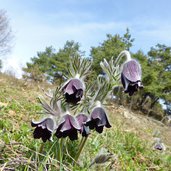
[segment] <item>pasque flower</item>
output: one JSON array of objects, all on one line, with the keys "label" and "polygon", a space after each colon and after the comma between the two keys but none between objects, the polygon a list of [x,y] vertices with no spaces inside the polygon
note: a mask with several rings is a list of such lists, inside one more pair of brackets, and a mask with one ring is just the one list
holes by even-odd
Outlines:
[{"label": "pasque flower", "polygon": [[68,103],[77,104],[81,99],[82,98],[84,89],[85,89],[84,84],[82,80],[78,78],[73,78],[71,79],[65,83],[62,89],[65,96],[66,102]]},{"label": "pasque flower", "polygon": [[99,154],[96,155],[96,156],[92,161],[89,167],[89,169],[92,165],[97,164],[103,164],[108,161],[109,161],[109,159],[117,157],[106,149],[104,148],[102,148],[99,153]]},{"label": "pasque flower", "polygon": [[95,129],[98,133],[102,133],[103,132],[103,128],[104,126],[108,128],[112,127],[111,126],[108,120],[105,110],[102,108],[104,107],[98,106],[93,109],[91,114],[90,117],[86,123],[86,126],[89,126],[90,129],[94,129],[95,127]]},{"label": "pasque flower", "polygon": [[55,123],[53,119],[51,118],[45,118],[42,120],[37,122],[33,121],[31,121],[31,125],[32,127],[36,127],[33,133],[33,137],[36,139],[42,138],[43,142],[46,142],[47,140],[51,140],[52,134],[55,128]]},{"label": "pasque flower", "polygon": [[76,140],[78,139],[78,135],[77,132],[81,130],[81,128],[78,122],[75,117],[69,114],[65,114],[61,119],[59,122],[55,135],[57,136],[57,138],[65,137],[69,136],[70,140]]},{"label": "pasque flower", "polygon": [[153,140],[155,141],[153,147],[154,150],[161,150],[165,151],[166,149],[166,147],[163,142],[162,144],[162,140],[159,138],[157,137]]},{"label": "pasque flower", "polygon": [[141,67],[139,63],[135,59],[131,59],[127,61],[123,64],[123,66],[121,74],[121,81],[123,85],[124,89],[125,94],[126,93],[130,93],[129,94],[131,97],[134,93],[134,92],[138,90],[138,88],[143,88],[143,85],[141,83]]},{"label": "pasque flower", "polygon": [[89,127],[85,125],[87,120],[88,120],[88,116],[84,114],[78,114],[76,117],[77,120],[81,128],[80,133],[81,133],[83,137],[87,137],[90,133],[90,131]]}]

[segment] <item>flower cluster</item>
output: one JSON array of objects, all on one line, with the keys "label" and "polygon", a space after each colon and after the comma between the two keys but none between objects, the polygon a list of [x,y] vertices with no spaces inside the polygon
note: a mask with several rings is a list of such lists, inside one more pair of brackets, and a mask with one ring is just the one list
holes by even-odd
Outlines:
[{"label": "flower cluster", "polygon": [[[86,90],[85,85],[83,78],[84,78],[84,71],[78,68],[82,74],[82,78],[78,73],[73,77],[69,78],[61,87],[57,89],[53,95],[50,100],[50,105],[41,99],[40,102],[47,116],[46,118],[37,122],[33,121],[31,123],[32,127],[36,127],[33,133],[34,138],[37,139],[41,138],[45,142],[48,140],[52,141],[52,136],[54,135],[58,138],[62,138],[69,137],[70,140],[78,140],[78,132],[83,136],[81,137],[86,137],[90,134],[90,130],[95,129],[98,133],[102,133],[104,127],[109,128],[111,127],[105,110],[100,102],[96,100],[92,101],[93,98],[87,102],[93,104],[90,104],[88,109],[80,110],[76,110],[79,112],[75,112],[72,109],[73,106],[75,106],[79,109],[82,104],[81,101],[86,98],[84,95]],[[83,63],[87,66],[91,66],[89,65],[85,61],[78,61]],[[62,110],[61,102],[66,108]],[[85,69],[86,73],[87,73],[87,68]],[[83,64],[80,66],[83,67]],[[75,66],[72,68],[76,68]]]},{"label": "flower cluster", "polygon": [[[88,137],[89,133],[90,135],[90,130],[95,129],[98,133],[102,133],[104,127],[110,128],[111,126],[108,120],[107,114],[106,113],[102,106],[98,106],[94,107],[90,115],[87,115],[83,113],[81,113],[75,116],[71,115],[69,111],[68,111],[63,114],[61,112],[61,114],[56,112],[57,116],[52,116],[45,118],[40,121],[37,122],[33,121],[31,123],[32,127],[36,127],[33,133],[34,138],[37,139],[42,138],[43,142],[45,142],[48,140],[52,141],[52,138],[53,132],[57,138],[62,138],[69,137],[71,141],[72,140],[77,140],[78,138],[78,132],[84,137]],[[48,108],[51,108],[52,112],[54,109],[50,106],[48,106]],[[60,118],[58,117],[61,116]]]},{"label": "flower cluster", "polygon": [[[99,133],[103,132],[104,127],[109,128],[111,127],[106,111],[103,104],[104,101],[110,92],[112,91],[113,87],[119,84],[119,80],[120,78],[124,88],[124,92],[129,94],[130,96],[134,94],[138,89],[143,87],[141,83],[141,67],[137,60],[131,58],[128,51],[123,51],[119,57],[120,58],[124,54],[127,58],[126,62],[123,65],[121,71],[120,68],[121,68],[118,63],[118,57],[114,62],[113,58],[109,63],[105,60],[99,64],[103,70],[105,76],[98,76],[94,83],[87,90],[86,85],[84,81],[89,72],[89,69],[91,65],[91,61],[77,57],[73,58],[71,62],[69,75],[66,82],[62,85],[59,86],[50,98],[50,103],[45,102],[44,100],[39,100],[42,106],[46,115],[47,116],[38,122],[32,121],[31,126],[35,128],[33,132],[33,136],[36,140],[41,138],[45,143],[47,140],[51,141],[54,134],[58,139],[68,137],[72,141],[78,139],[78,134],[79,132],[84,139],[88,137],[92,129]],[[83,144],[81,140],[80,151]]]}]

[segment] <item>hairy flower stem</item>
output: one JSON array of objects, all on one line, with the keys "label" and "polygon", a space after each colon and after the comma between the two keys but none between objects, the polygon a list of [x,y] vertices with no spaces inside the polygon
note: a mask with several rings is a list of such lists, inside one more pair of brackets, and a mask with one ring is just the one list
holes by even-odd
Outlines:
[{"label": "hairy flower stem", "polygon": [[79,147],[78,153],[76,154],[75,159],[75,163],[76,163],[82,151],[88,137],[82,137]]},{"label": "hairy flower stem", "polygon": [[61,138],[58,144],[58,159],[60,163],[60,171],[64,170],[63,169],[63,162],[62,164],[63,158],[63,138]]},{"label": "hairy flower stem", "polygon": [[125,50],[121,52],[118,56],[115,61],[116,65],[117,63],[118,65],[121,60],[121,58],[125,56],[127,61],[130,60],[131,60],[131,56],[129,52],[130,51]]},{"label": "hairy flower stem", "polygon": [[89,104],[91,104],[89,108],[91,108],[96,100],[98,100],[98,96],[100,92],[101,89],[100,84],[96,93],[91,101],[91,103]]},{"label": "hairy flower stem", "polygon": [[40,147],[39,152],[40,153],[42,153],[44,146],[45,143],[43,142]]}]

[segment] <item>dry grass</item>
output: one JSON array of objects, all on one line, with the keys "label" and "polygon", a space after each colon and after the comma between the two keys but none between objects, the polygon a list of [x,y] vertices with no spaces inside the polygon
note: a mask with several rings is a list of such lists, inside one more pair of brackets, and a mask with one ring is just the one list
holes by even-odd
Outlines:
[{"label": "dry grass", "polygon": [[[164,171],[171,170],[171,128],[166,126],[161,123],[150,118],[130,111],[121,106],[110,104],[108,107],[109,117],[113,128],[104,130],[103,134],[98,134],[94,132],[91,133],[79,161],[78,165],[74,166],[71,164],[72,159],[71,156],[77,149],[76,142],[70,143],[68,148],[69,152],[66,156],[63,167],[64,170],[86,171],[89,170],[115,170],[119,171],[128,170],[146,170],[153,171],[162,170]],[[32,119],[40,116],[36,114],[41,111],[41,108],[37,102],[36,98],[43,94],[42,87],[47,90],[49,86],[51,88],[53,87],[46,84],[40,86],[34,83],[27,83],[25,82],[6,75],[0,74],[0,154],[0,170],[20,170],[18,171],[41,170],[59,170],[59,163],[55,157],[55,143],[47,142],[45,145],[44,149],[40,154],[39,150],[41,145],[41,141],[33,139],[32,134],[33,131],[30,125],[31,118]],[[88,167],[94,157],[103,146],[116,156],[105,165],[101,166],[94,166],[91,168]],[[167,147],[167,151],[154,151],[151,146],[154,140],[154,133],[157,134],[156,132],[161,132],[157,135],[161,138]]]},{"label": "dry grass", "polygon": [[159,121],[147,116],[143,115],[139,112],[134,113],[128,109],[124,108],[123,106],[119,106],[115,104],[111,104],[108,108],[109,112],[110,110],[110,115],[112,119],[116,121],[122,125],[122,129],[127,132],[132,132],[136,134],[139,137],[145,140],[150,141],[148,140],[153,141],[155,135],[153,134],[160,134],[156,136],[159,136],[168,147],[170,146],[171,148],[171,127],[168,126]]}]

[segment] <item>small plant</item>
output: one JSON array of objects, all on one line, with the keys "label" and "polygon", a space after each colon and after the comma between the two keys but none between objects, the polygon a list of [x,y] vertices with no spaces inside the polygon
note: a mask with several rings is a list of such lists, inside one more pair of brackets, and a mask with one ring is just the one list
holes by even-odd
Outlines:
[{"label": "small plant", "polygon": [[[120,83],[120,77],[126,94],[128,92],[130,96],[134,94],[134,92],[143,87],[141,84],[141,69],[140,65],[136,60],[132,59],[128,51],[122,51],[116,60],[112,58],[108,63],[105,58],[100,64],[105,74],[98,76],[96,80],[91,84],[87,83],[86,78],[90,71],[92,61],[82,58],[78,56],[73,56],[71,59],[70,66],[68,70],[68,74],[66,77],[66,82],[56,88],[52,95],[48,95],[49,99],[49,102],[47,102],[43,99],[39,97],[39,101],[42,106],[44,110],[45,117],[39,121],[32,121],[31,123],[32,127],[35,127],[33,135],[36,140],[42,138],[43,144],[40,148],[40,152],[42,152],[45,141],[53,141],[53,139],[56,139],[55,143],[51,143],[56,147],[56,152],[52,152],[54,157],[59,161],[60,165],[60,169],[62,169],[65,162],[62,162],[69,157],[73,160],[67,160],[76,164],[90,134],[93,129],[98,133],[102,133],[104,128],[110,128],[111,126],[106,110],[104,106],[104,102],[115,86],[118,86]],[[126,60],[121,67],[120,65],[122,56],[126,56]],[[73,141],[78,142],[73,145]],[[71,145],[73,149],[70,148]],[[47,151],[48,155],[50,153]]]}]

